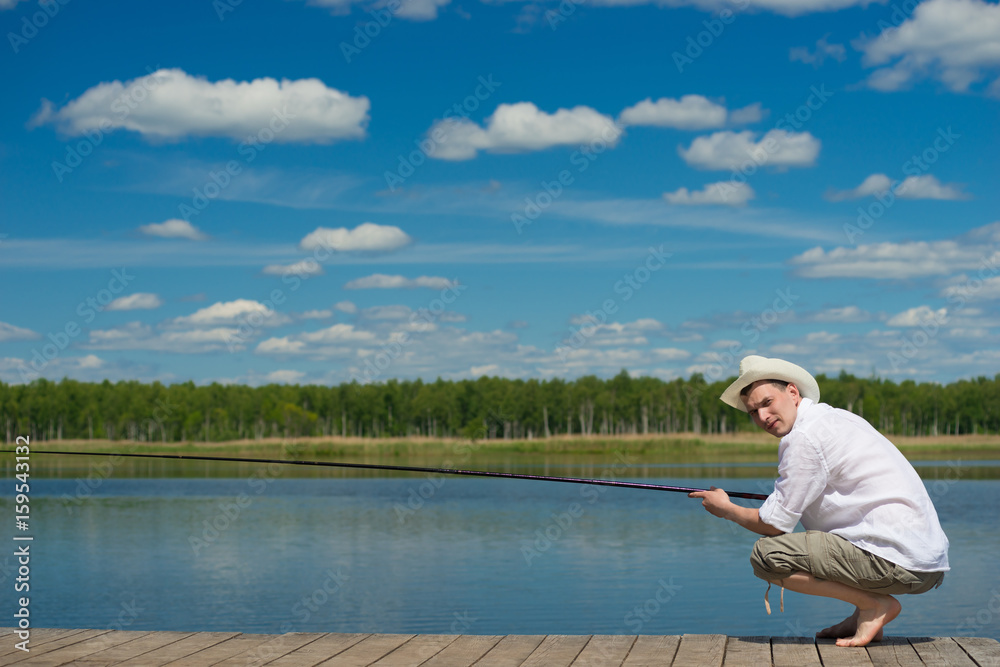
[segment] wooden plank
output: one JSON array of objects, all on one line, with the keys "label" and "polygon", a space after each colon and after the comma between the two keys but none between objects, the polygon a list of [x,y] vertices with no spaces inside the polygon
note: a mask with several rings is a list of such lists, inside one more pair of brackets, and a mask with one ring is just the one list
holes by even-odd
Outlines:
[{"label": "wooden plank", "polygon": [[660,667],[666,665],[671,665],[681,640],[681,636],[675,635],[656,636],[646,635],[639,635],[624,662],[622,667]]},{"label": "wooden plank", "polygon": [[1000,642],[994,639],[974,637],[956,637],[954,639],[969,655],[976,663],[982,667],[996,667],[1000,666]]},{"label": "wooden plank", "polygon": [[[151,635],[148,631],[110,631],[79,642],[40,654],[32,653],[31,665],[59,665],[72,663],[121,644],[127,643]],[[26,661],[20,664],[28,664]]]},{"label": "wooden plank", "polygon": [[261,635],[243,634],[213,645],[205,649],[165,664],[171,667],[204,667],[208,665],[214,665],[235,655],[243,653],[272,639],[274,635]]},{"label": "wooden plank", "polygon": [[631,647],[636,640],[636,636],[616,635],[594,635],[587,644],[572,664],[573,667],[616,667],[622,665]]},{"label": "wooden plank", "polygon": [[268,667],[311,667],[331,658],[371,635],[367,633],[354,633],[348,634],[330,633],[322,636],[317,640],[299,648],[267,664]]},{"label": "wooden plank", "polygon": [[871,667],[872,663],[865,647],[837,647],[834,639],[817,639],[816,644],[822,663],[826,667]]},{"label": "wooden plank", "polygon": [[975,667],[975,663],[963,649],[951,638],[942,638],[910,638],[909,642],[927,667]]},{"label": "wooden plank", "polygon": [[461,635],[453,643],[424,663],[419,667],[468,667],[488,653],[504,637],[499,635]]},{"label": "wooden plank", "polygon": [[507,635],[477,662],[474,667],[519,667],[531,653],[535,651],[544,639],[545,635]]},{"label": "wooden plank", "polygon": [[771,651],[773,667],[823,667],[814,638],[800,637],[776,637],[771,639]]},{"label": "wooden plank", "polygon": [[548,635],[528,657],[522,664],[522,667],[569,667],[580,653],[590,639],[590,635]]},{"label": "wooden plank", "polygon": [[377,661],[403,644],[416,635],[386,634],[372,634],[341,653],[321,663],[323,667],[333,666],[342,667],[364,667]]},{"label": "wooden plank", "polygon": [[727,636],[714,634],[710,635],[696,635],[686,634],[682,637],[673,663],[674,667],[722,667],[726,648]]},{"label": "wooden plank", "polygon": [[66,634],[36,647],[32,647],[29,653],[14,649],[16,654],[7,654],[0,657],[0,665],[16,664],[30,656],[33,660],[48,652],[58,650],[99,636],[111,632],[110,630],[85,630],[87,631]]},{"label": "wooden plank", "polygon": [[881,641],[870,643],[866,648],[870,659],[875,667],[923,667],[924,663],[915,650],[905,638],[885,636]]},{"label": "wooden plank", "polygon": [[373,667],[410,667],[421,664],[440,652],[455,641],[459,635],[447,635],[421,634],[414,637],[396,649],[373,664]]},{"label": "wooden plank", "polygon": [[[31,629],[28,647],[32,653],[44,644],[58,639],[67,637],[84,632],[86,630],[74,629]],[[14,645],[22,640],[18,638],[15,642],[14,638],[11,638],[0,647],[0,657],[10,654],[20,654],[25,653]]]},{"label": "wooden plank", "polygon": [[[71,664],[98,667],[110,665],[139,656],[156,649],[176,642],[194,634],[189,632],[151,632],[125,642],[117,642],[96,652],[92,651],[79,657],[74,657]],[[134,632],[117,631],[109,635],[109,641]],[[50,667],[64,663],[44,663]],[[103,638],[98,638],[95,642],[99,642]]]},{"label": "wooden plank", "polygon": [[239,653],[235,654],[213,665],[213,667],[248,667],[252,665],[264,665],[285,655],[322,637],[324,633],[288,633],[279,635],[264,635],[268,640]]},{"label": "wooden plank", "polygon": [[153,650],[142,655],[122,661],[115,667],[157,667],[190,655],[235,637],[241,634],[236,632],[199,632],[181,640]]},{"label": "wooden plank", "polygon": [[726,643],[723,667],[757,667],[770,664],[771,660],[771,653],[770,638],[765,636],[757,636],[753,637],[730,637]]}]

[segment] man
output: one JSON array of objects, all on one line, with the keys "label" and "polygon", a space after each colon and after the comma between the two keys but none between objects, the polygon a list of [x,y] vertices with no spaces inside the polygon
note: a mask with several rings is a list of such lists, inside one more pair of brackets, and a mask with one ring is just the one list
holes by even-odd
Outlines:
[{"label": "man", "polygon": [[[940,585],[948,568],[948,542],[926,490],[912,466],[892,444],[861,417],[819,402],[819,385],[805,369],[786,361],[752,355],[742,359],[739,378],[726,389],[720,400],[751,415],[755,424],[780,440],[778,477],[773,491],[759,509],[737,506],[721,488],[691,493],[713,515],[725,518],[761,535],[750,558],[756,576],[796,592],[839,599],[855,605],[855,612],[842,622],[818,632],[816,636],[836,638],[838,646],[862,646],[882,638],[883,628],[899,614],[902,607],[893,594],[922,593]],[[792,533],[799,521],[807,532]]]}]

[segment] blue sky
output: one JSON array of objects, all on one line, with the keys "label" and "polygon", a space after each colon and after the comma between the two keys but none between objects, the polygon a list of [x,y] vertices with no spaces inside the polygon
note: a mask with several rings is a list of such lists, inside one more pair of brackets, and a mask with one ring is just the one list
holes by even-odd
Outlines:
[{"label": "blue sky", "polygon": [[6,101],[1,110],[0,381],[53,379],[335,384],[353,379],[612,376],[623,368],[638,376],[728,378],[746,353],[785,357],[813,371],[946,382],[1000,371],[1000,197],[997,193],[1000,83],[1000,5],[985,1],[724,0],[492,2],[473,0],[85,3],[0,0]]}]

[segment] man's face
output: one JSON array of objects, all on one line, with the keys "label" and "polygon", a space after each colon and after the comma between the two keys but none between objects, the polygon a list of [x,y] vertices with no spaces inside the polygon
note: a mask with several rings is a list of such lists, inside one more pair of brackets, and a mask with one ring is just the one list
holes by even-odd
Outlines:
[{"label": "man's face", "polygon": [[802,399],[796,386],[790,383],[783,389],[773,384],[769,381],[759,381],[751,386],[750,392],[742,399],[755,424],[777,438],[784,437],[793,427],[797,414],[797,407]]}]

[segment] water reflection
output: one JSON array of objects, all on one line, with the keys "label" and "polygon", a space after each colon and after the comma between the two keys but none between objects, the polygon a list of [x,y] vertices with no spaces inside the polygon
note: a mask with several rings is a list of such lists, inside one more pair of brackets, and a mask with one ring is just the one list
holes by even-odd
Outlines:
[{"label": "water reflection", "polygon": [[[228,478],[187,476],[139,479],[105,478],[84,493],[70,469],[61,469],[62,479],[36,480],[32,487],[34,623],[36,627],[123,627],[127,629],[378,632],[561,633],[724,633],[732,635],[806,635],[847,614],[841,602],[786,595],[786,614],[763,614],[763,585],[751,575],[747,557],[755,536],[711,516],[681,494],[527,481],[466,478],[344,476],[341,470],[324,478],[287,476],[288,467],[267,470],[233,465]],[[975,478],[999,466],[920,465],[951,542],[953,571],[939,591],[904,599],[904,614],[891,626],[894,634],[955,635],[965,628],[980,636],[1000,637],[1000,618],[989,611],[997,580],[1000,535],[995,509],[1000,501],[1000,482]],[[765,465],[740,465],[629,470],[626,479],[755,491],[770,487],[773,472]],[[604,465],[553,461],[515,468],[548,474],[600,475]],[[140,462],[147,472],[162,472],[155,462]],[[9,494],[0,504],[11,511]]]}]

